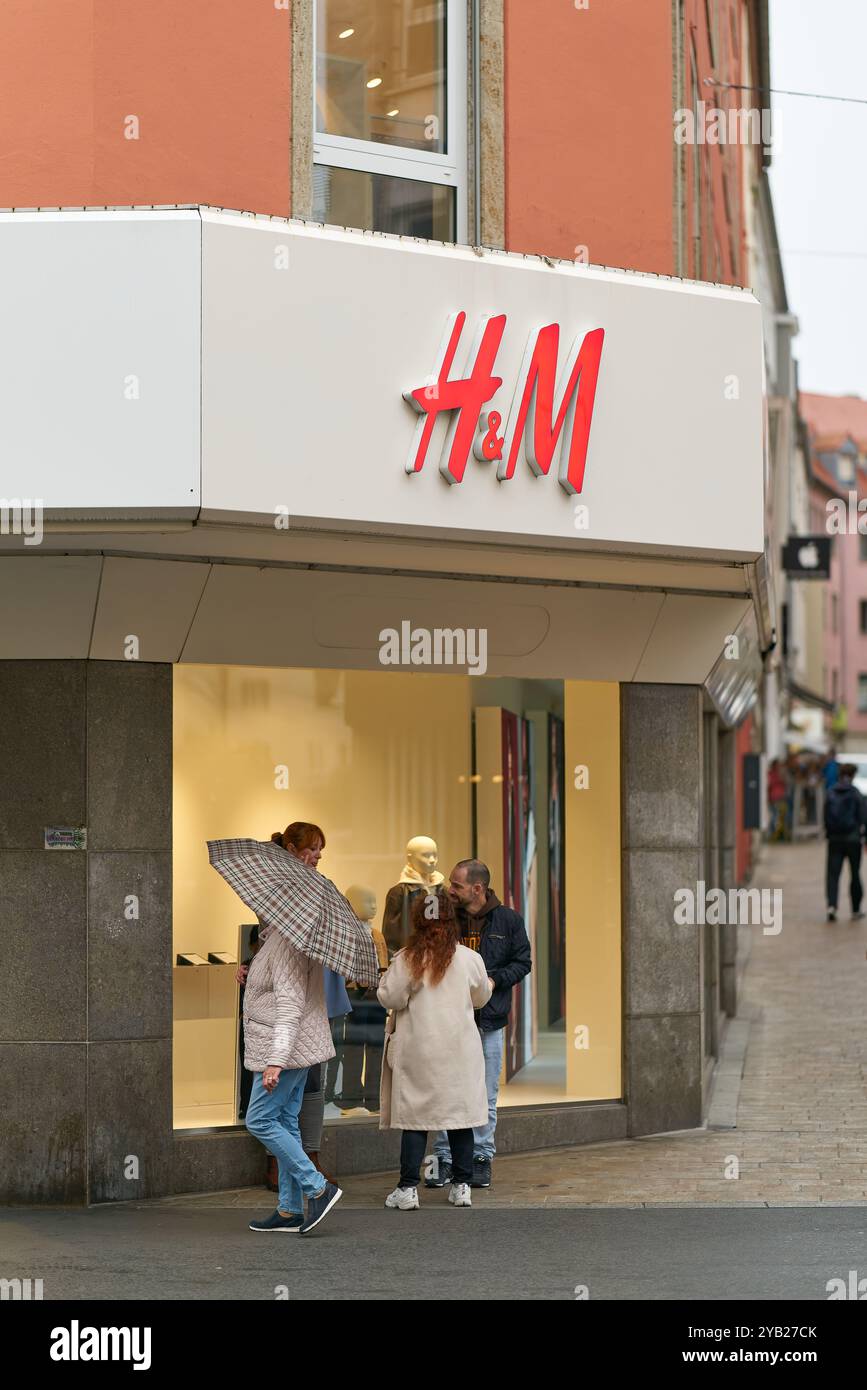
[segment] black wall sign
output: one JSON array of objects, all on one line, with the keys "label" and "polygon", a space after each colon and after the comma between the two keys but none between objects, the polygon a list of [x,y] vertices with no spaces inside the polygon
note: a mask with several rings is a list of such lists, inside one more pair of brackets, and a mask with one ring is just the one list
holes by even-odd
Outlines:
[{"label": "black wall sign", "polygon": [[783,547],[782,554],[783,569],[792,578],[807,578],[828,579],[830,574],[831,544],[831,536],[791,536]]}]

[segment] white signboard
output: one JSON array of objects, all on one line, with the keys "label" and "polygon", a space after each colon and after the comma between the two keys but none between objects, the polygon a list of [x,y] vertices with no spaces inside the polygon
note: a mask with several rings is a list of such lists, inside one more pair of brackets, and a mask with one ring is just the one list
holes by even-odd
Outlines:
[{"label": "white signboard", "polygon": [[207,212],[203,224],[203,515],[287,514],[291,524],[507,536],[522,541],[755,558],[763,549],[762,330],[759,304],[741,291],[490,253]]},{"label": "white signboard", "polygon": [[6,499],[39,499],[48,517],[185,517],[292,528],[508,539],[514,543],[752,560],[763,552],[762,335],[759,305],[743,291],[681,283],[654,277],[218,212],[192,209],[0,215],[4,315],[0,336],[2,489]]},{"label": "white signboard", "polygon": [[0,215],[0,490],[3,499],[37,502],[47,515],[70,513],[81,519],[105,516],[195,516],[200,502],[200,217],[194,209],[168,214],[120,211],[4,213]]}]

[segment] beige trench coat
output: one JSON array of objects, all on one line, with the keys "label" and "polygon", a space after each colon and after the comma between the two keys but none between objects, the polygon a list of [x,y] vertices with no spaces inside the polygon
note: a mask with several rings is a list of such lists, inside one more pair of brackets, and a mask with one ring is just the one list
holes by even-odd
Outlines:
[{"label": "beige trench coat", "polygon": [[387,1037],[383,1056],[380,1105],[380,1128],[420,1130],[463,1129],[487,1123],[488,1111],[481,1040],[473,1012],[485,1005],[492,991],[481,955],[459,944],[444,977],[436,986],[412,980],[401,951],[395,956],[378,989],[379,1003],[394,1011],[394,1032]]}]

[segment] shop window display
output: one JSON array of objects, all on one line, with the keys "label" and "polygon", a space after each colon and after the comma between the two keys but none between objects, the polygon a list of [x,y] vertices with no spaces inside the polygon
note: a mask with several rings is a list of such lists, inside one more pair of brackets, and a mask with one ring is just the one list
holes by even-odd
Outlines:
[{"label": "shop window display", "polygon": [[[412,899],[441,884],[454,864],[474,855],[488,862],[500,900],[523,915],[533,949],[534,971],[514,990],[499,1105],[548,1103],[586,1098],[567,1091],[565,857],[563,835],[564,771],[563,682],[392,672],[182,666],[175,669],[174,951],[197,954],[209,964],[175,969],[174,1075],[176,1128],[205,1128],[242,1123],[248,1087],[240,1062],[237,966],[210,964],[215,956],[248,961],[256,947],[254,924],[240,924],[238,899],[208,867],[207,839],[241,837],[267,840],[274,828],[301,818],[323,824],[328,842],[319,868],[345,893],[359,921],[370,928],[382,970],[406,939]],[[336,1055],[325,1067],[326,1121],[348,1123],[377,1116],[385,1015],[374,990],[347,982],[352,1012],[331,1022]]]}]

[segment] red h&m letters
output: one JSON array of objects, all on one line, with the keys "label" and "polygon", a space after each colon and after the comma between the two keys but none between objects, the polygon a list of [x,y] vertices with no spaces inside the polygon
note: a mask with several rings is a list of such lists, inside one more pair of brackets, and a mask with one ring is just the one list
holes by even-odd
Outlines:
[{"label": "red h&m letters", "polygon": [[536,475],[547,475],[559,443],[559,483],[569,495],[582,491],[591,423],[605,330],[597,328],[574,340],[563,371],[559,401],[555,401],[560,329],[555,322],[530,333],[503,437],[497,435],[502,416],[497,412],[483,410],[503,383],[493,372],[506,324],[506,314],[481,318],[467,359],[467,373],[461,378],[450,377],[467,314],[461,310],[449,319],[432,378],[427,385],[404,393],[404,398],[420,415],[406,467],[408,473],[419,473],[423,467],[439,412],[449,412],[451,417],[440,460],[440,472],[449,483],[462,482],[471,449],[478,460],[498,460],[497,479],[506,480],[513,478],[522,442],[527,463]]}]

